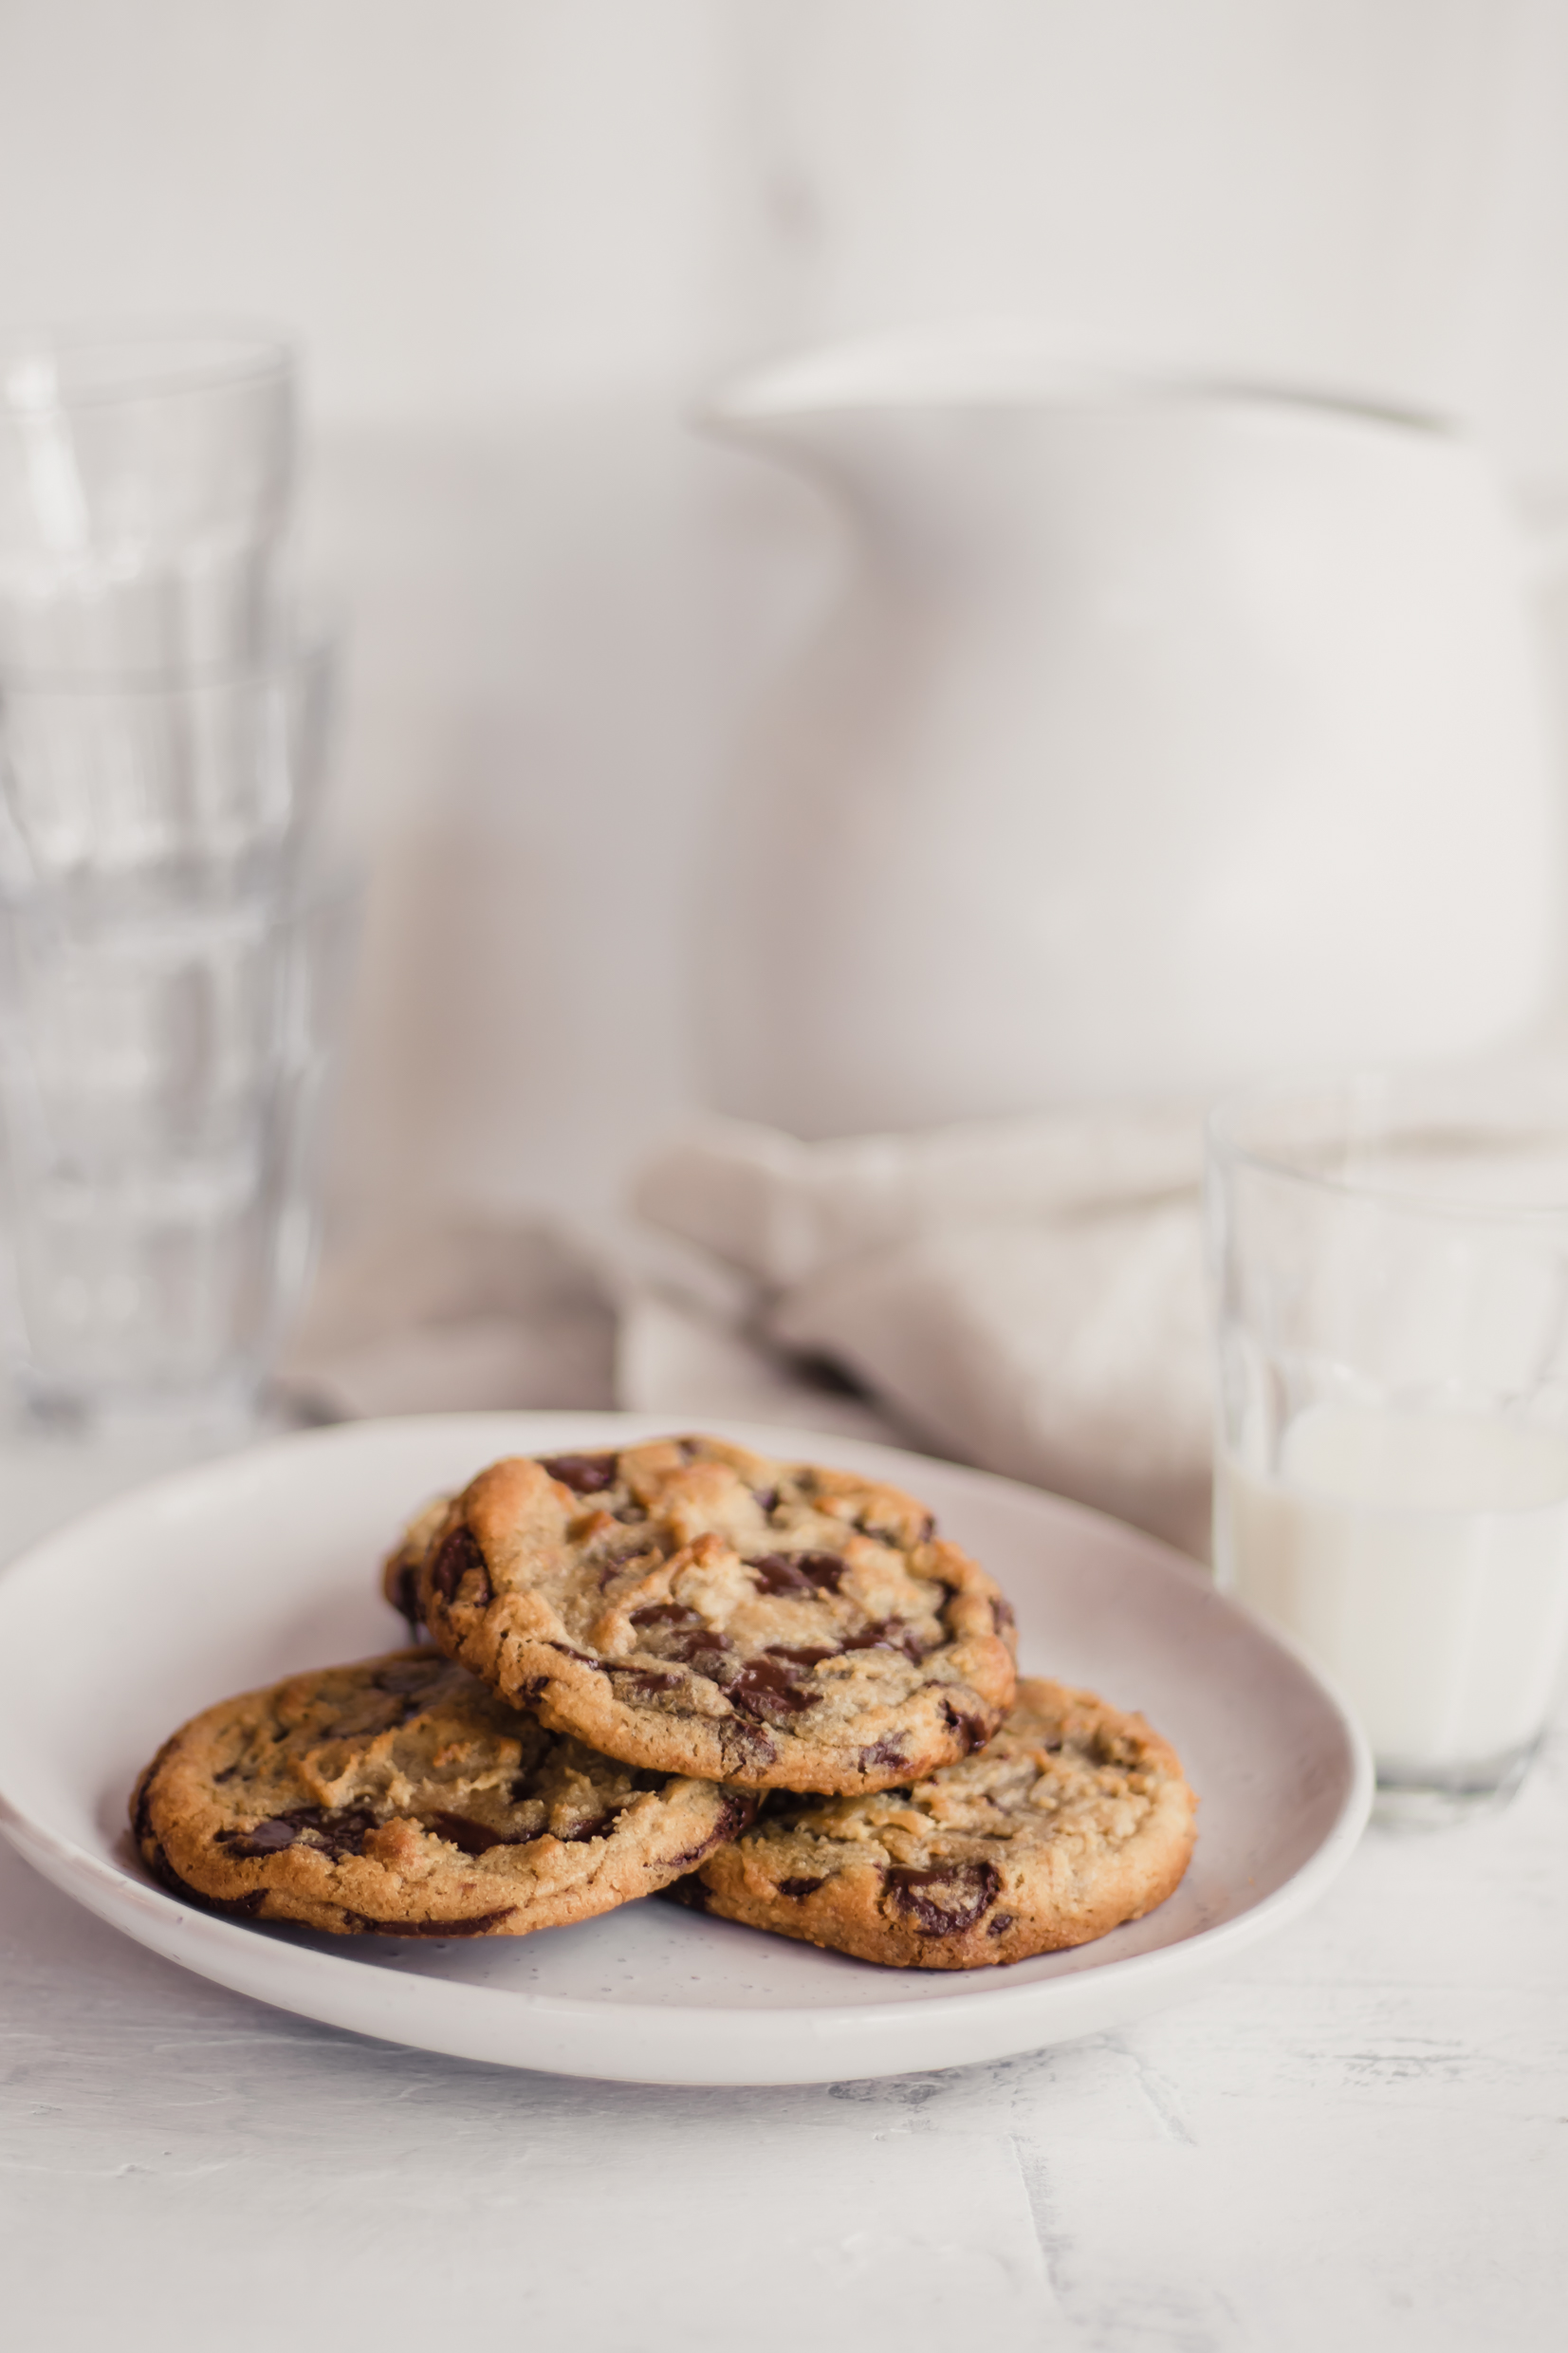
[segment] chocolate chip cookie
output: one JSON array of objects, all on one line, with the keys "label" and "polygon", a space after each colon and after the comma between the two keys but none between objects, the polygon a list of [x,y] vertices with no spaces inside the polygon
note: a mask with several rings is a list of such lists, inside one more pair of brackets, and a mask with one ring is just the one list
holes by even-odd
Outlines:
[{"label": "chocolate chip cookie", "polygon": [[147,1869],[173,1892],[239,1917],[295,1921],[336,1933],[436,1936],[514,1936],[588,1918],[664,1886],[749,1821],[756,1800],[700,1780],[638,1772],[553,1732],[427,1648],[305,1674],[209,1709],[170,1738],[139,1780],[132,1804],[133,1831]]},{"label": "chocolate chip cookie", "polygon": [[1006,1962],[1086,1942],[1162,1903],[1183,1877],[1194,1842],[1196,1802],[1171,1749],[1138,1715],[1120,1714],[1092,1695],[1042,1679],[1025,1679],[1005,1723],[984,1750],[912,1786],[864,1797],[809,1801],[770,1797],[751,1830],[712,1856],[670,1893],[698,1909],[870,1960],[906,1967],[959,1969]]},{"label": "chocolate chip cookie", "polygon": [[418,1605],[437,1647],[562,1731],[634,1766],[753,1787],[821,1792],[872,1791],[921,1778],[986,1742],[1014,1696],[1011,1612],[991,1580],[954,1545],[938,1539],[926,1509],[898,1491],[847,1472],[770,1460],[711,1437],[686,1437],[601,1454],[507,1459],[490,1466],[448,1506],[439,1529],[406,1539],[399,1554],[417,1559]]}]

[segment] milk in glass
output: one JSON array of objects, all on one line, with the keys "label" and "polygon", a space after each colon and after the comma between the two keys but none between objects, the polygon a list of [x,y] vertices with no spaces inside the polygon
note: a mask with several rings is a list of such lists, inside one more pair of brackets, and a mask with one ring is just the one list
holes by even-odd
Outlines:
[{"label": "milk in glass", "polygon": [[1568,1631],[1568,1434],[1492,1414],[1424,1412],[1322,1403],[1299,1413],[1282,1435],[1277,1476],[1262,1476],[1223,1456],[1218,1467],[1216,1533],[1219,1574],[1238,1597],[1296,1635],[1345,1691],[1379,1760],[1436,1766],[1501,1756],[1534,1740],[1549,1710]]}]

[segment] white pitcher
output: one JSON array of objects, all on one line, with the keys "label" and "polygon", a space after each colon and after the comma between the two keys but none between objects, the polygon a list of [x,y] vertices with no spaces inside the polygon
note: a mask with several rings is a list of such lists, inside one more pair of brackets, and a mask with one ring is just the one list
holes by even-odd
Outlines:
[{"label": "white pitcher", "polygon": [[711,428],[807,475],[835,503],[851,554],[839,604],[762,716],[724,820],[702,966],[720,1106],[811,1137],[1153,1094],[1212,1092],[1277,1065],[1467,1053],[1515,1031],[1544,1005],[1557,979],[1559,828],[1522,559],[1485,459],[1463,435],[1431,420],[1254,389],[1090,378],[955,345],[899,343],[798,360],[730,388],[707,413]]}]

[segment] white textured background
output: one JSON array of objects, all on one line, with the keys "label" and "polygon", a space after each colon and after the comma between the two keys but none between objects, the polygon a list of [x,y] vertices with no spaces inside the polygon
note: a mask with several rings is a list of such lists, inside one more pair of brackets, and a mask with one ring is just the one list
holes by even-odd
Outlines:
[{"label": "white textured background", "polygon": [[717,371],[803,340],[940,317],[1020,312],[1133,361],[1184,361],[1459,407],[1480,422],[1523,491],[1550,501],[1568,481],[1568,14],[1562,0],[0,0],[0,320],[207,308],[277,319],[300,335],[315,427],[309,533],[356,616],[343,785],[374,877],[336,1159],[336,1204],[359,1225],[607,1197],[627,1155],[702,1092],[685,1011],[697,850],[735,716],[810,581],[811,519],[744,463],[695,444],[681,412]]}]

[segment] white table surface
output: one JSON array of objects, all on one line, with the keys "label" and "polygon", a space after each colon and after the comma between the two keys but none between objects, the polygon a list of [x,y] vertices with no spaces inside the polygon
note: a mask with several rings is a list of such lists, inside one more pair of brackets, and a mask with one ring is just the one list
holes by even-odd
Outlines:
[{"label": "white table surface", "polygon": [[[1319,1911],[1257,1953],[1221,1991],[1125,2031],[974,2069],[802,2089],[679,2090],[597,2084],[492,2068],[368,2042],[268,2010],[190,1975],[125,1940],[39,1880],[0,1841],[0,2266],[5,2344],[25,2353],[112,2345],[125,2353],[278,2353],[283,2346],[534,2346],[568,2353],[1071,2348],[1077,2353],[1356,2353],[1363,2347],[1427,2353],[1558,2353],[1568,2341],[1568,1718],[1509,1812],[1439,1836],[1373,1832]],[[126,1477],[125,1464],[0,1453],[0,1552]]]}]

